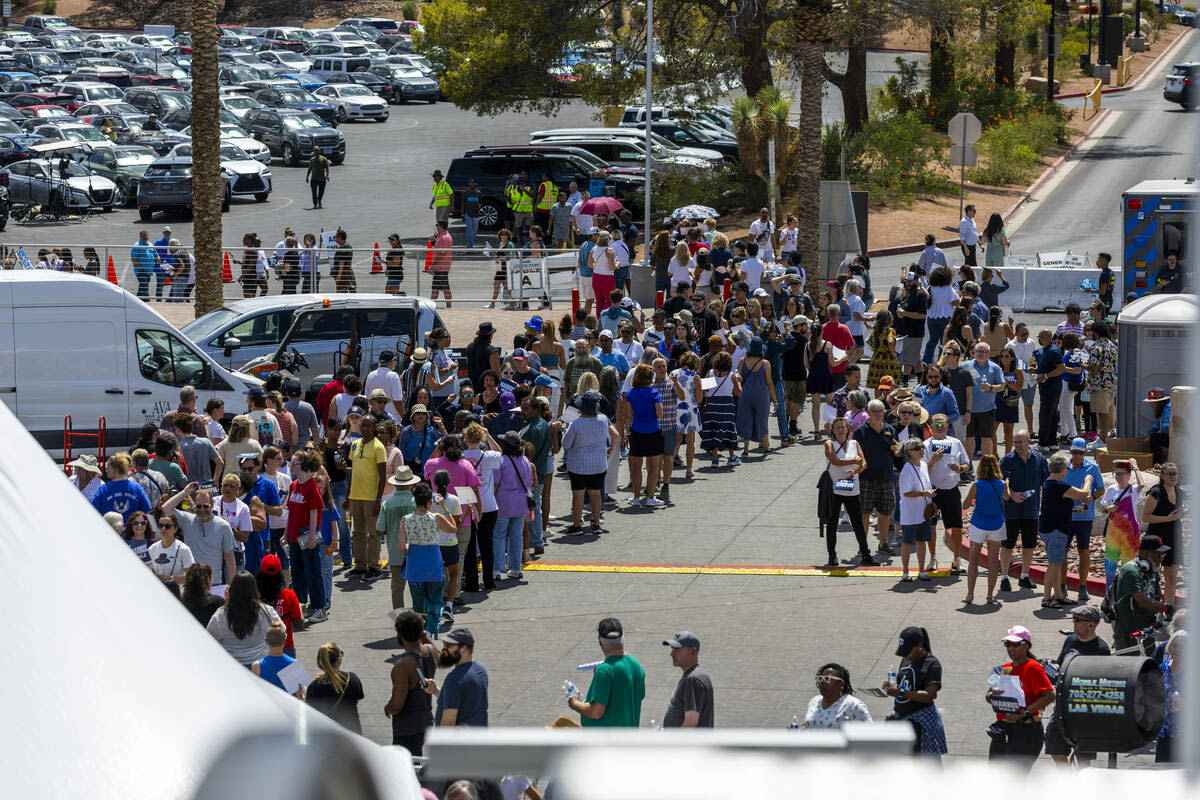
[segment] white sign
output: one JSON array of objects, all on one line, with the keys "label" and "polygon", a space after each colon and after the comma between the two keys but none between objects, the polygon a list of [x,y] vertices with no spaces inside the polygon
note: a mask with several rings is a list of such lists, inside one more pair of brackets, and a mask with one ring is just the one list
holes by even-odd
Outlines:
[{"label": "white sign", "polygon": [[1006,255],[1004,259],[1004,264],[1005,268],[1014,269],[1029,269],[1036,268],[1038,264],[1037,256]]},{"label": "white sign", "polygon": [[2,4],[2,9],[0,9],[2,12],[2,16],[7,19],[12,16],[12,4],[9,0],[5,0]]},{"label": "white sign", "polygon": [[950,138],[955,144],[966,146],[974,144],[981,136],[982,128],[979,119],[973,114],[969,112],[960,112],[949,121],[947,131]]},{"label": "white sign", "polygon": [[508,260],[508,289],[512,296],[521,297],[537,297],[543,287],[542,279],[543,265],[543,259],[539,258],[527,259]]},{"label": "white sign", "polygon": [[1084,268],[1089,266],[1088,253],[1076,254],[1068,251],[1037,253],[1038,266],[1043,269]]},{"label": "white sign", "polygon": [[952,145],[950,151],[950,159],[952,166],[969,167],[973,167],[977,166],[977,149],[972,146],[966,146]]}]

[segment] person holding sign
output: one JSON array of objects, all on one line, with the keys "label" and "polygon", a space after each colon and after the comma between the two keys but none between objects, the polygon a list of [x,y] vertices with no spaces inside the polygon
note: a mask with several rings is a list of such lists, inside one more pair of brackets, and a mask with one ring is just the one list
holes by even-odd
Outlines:
[{"label": "person holding sign", "polygon": [[996,712],[997,721],[987,729],[992,742],[989,747],[989,760],[1007,759],[1030,770],[1042,749],[1044,738],[1041,711],[1055,701],[1054,688],[1042,665],[1031,655],[1032,637],[1029,629],[1018,625],[1010,628],[1002,641],[1010,659],[1001,668],[998,685],[1003,686],[1010,683],[1002,679],[1010,676],[1016,679],[1020,692],[1015,698],[1001,689],[993,688],[991,680],[985,697]]}]

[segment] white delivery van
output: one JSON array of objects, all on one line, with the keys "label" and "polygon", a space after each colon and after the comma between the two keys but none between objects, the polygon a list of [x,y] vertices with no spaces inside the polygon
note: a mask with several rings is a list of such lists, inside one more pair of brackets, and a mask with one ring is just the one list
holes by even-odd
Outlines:
[{"label": "white delivery van", "polygon": [[178,406],[180,388],[187,384],[197,388],[198,407],[202,409],[210,396],[222,397],[230,414],[244,410],[246,389],[261,382],[254,377],[226,370],[147,305],[128,292],[101,279],[83,275],[37,270],[0,271],[0,397],[43,447],[55,454],[62,450],[64,417],[71,414],[73,431],[96,431],[100,417],[105,418],[109,451],[134,443],[143,424],[159,422],[164,414]]}]

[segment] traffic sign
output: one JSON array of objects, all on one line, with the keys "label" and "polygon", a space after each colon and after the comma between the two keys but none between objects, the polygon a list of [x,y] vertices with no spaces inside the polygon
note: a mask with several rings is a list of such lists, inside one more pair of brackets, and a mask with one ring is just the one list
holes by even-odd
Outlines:
[{"label": "traffic sign", "polygon": [[977,166],[977,149],[972,146],[965,146],[953,145],[950,150],[950,160],[952,165],[963,167],[973,167]]},{"label": "traffic sign", "polygon": [[950,138],[955,144],[965,146],[971,145],[978,141],[981,135],[982,129],[979,119],[973,114],[969,112],[960,112],[951,119],[948,125],[948,133]]}]

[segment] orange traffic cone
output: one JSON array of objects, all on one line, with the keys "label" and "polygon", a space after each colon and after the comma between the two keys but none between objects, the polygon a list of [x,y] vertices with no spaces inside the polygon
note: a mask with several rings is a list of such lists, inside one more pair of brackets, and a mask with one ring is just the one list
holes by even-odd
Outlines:
[{"label": "orange traffic cone", "polygon": [[375,241],[371,270],[372,274],[383,272],[383,266],[380,254],[379,244]]},{"label": "orange traffic cone", "polygon": [[109,254],[107,262],[107,281],[114,285],[119,285],[118,283],[113,256]]},{"label": "orange traffic cone", "polygon": [[229,283],[234,281],[232,272],[230,256],[227,250],[224,254],[222,276],[222,283]]},{"label": "orange traffic cone", "polygon": [[427,246],[425,254],[424,267],[424,272],[429,272],[431,269],[433,256],[432,251],[433,241],[431,239],[427,241]]}]

